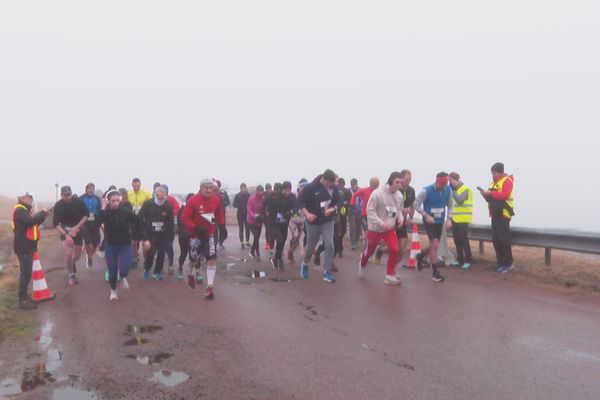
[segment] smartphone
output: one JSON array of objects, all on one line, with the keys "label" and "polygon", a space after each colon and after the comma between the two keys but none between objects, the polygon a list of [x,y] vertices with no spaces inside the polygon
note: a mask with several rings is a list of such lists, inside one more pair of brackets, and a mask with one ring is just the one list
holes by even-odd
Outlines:
[{"label": "smartphone", "polygon": [[485,190],[481,187],[479,186],[476,187],[480,192],[483,191]]}]

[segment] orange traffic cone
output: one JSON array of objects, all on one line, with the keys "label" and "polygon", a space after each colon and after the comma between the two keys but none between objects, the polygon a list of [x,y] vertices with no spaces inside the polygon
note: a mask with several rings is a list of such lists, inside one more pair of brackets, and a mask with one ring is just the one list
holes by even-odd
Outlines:
[{"label": "orange traffic cone", "polygon": [[51,300],[55,298],[55,294],[53,294],[49,291],[44,275],[39,257],[39,255],[36,251],[33,256],[33,265],[32,272],[33,282],[33,286],[32,301],[44,301]]},{"label": "orange traffic cone", "polygon": [[418,228],[417,224],[413,224],[412,233],[412,238],[410,255],[409,262],[409,268],[414,269],[416,266],[416,258],[417,254],[419,254],[421,250],[420,245],[420,240],[419,235]]}]

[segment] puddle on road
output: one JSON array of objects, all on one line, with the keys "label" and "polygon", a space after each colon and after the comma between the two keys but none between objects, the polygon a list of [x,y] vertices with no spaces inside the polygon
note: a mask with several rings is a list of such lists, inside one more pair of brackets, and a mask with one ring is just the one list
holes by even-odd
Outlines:
[{"label": "puddle on road", "polygon": [[222,270],[224,270],[228,271],[232,270],[237,267],[237,264],[235,263],[229,263],[225,264],[222,264],[218,267]]},{"label": "puddle on road", "polygon": [[154,333],[159,330],[163,330],[163,327],[155,325],[138,326],[136,325],[127,325],[127,332],[128,334],[135,333]]},{"label": "puddle on road", "polygon": [[122,345],[124,346],[137,346],[149,343],[149,340],[141,337],[142,336],[137,336],[127,341]]},{"label": "puddle on road", "polygon": [[52,400],[92,400],[100,398],[93,393],[93,392],[71,388],[62,388],[60,389],[56,389],[53,393]]},{"label": "puddle on road", "polygon": [[30,391],[46,384],[56,382],[56,379],[46,369],[45,364],[38,364],[32,368],[25,369],[23,373],[23,378],[21,382],[21,391],[26,392]]},{"label": "puddle on road", "polygon": [[53,340],[52,339],[51,333],[53,329],[54,325],[50,320],[46,320],[46,321],[42,327],[41,334],[34,339],[38,342],[39,342],[42,349],[46,350]]},{"label": "puddle on road", "polygon": [[303,278],[275,278],[273,277],[268,279],[271,280],[271,281],[279,283],[290,283],[294,281],[302,279]]},{"label": "puddle on road", "polygon": [[0,399],[3,396],[12,396],[21,393],[21,386],[18,380],[13,378],[8,378],[0,381]]},{"label": "puddle on road", "polygon": [[190,376],[183,372],[177,371],[166,370],[162,370],[155,373],[153,377],[150,380],[151,382],[160,383],[168,387],[174,387],[188,380]]},{"label": "puddle on road", "polygon": [[139,364],[144,365],[154,365],[159,364],[163,361],[174,356],[170,353],[160,353],[155,355],[148,355],[138,356],[131,354],[125,357],[136,360]]}]

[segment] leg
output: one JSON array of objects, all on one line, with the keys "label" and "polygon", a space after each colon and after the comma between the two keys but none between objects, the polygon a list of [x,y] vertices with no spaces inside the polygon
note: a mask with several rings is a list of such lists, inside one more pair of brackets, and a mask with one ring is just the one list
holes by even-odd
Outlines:
[{"label": "leg", "polygon": [[131,265],[131,247],[126,245],[124,246],[118,246],[118,265],[119,275],[121,278],[125,278],[128,276]]},{"label": "leg", "polygon": [[387,275],[395,275],[395,267],[397,263],[398,257],[398,241],[395,229],[391,229],[393,230],[388,231],[384,234],[383,239],[387,245],[388,253],[387,271]]},{"label": "leg", "polygon": [[465,256],[465,262],[470,263],[472,263],[472,253],[468,234],[469,232],[469,223],[465,223],[464,225],[463,223],[463,236],[462,234],[463,239]]},{"label": "leg", "polygon": [[189,238],[188,236],[184,234],[179,234],[178,239],[180,250],[180,254],[178,262],[180,273],[185,262],[187,255],[189,251]]},{"label": "leg", "polygon": [[339,237],[339,249],[338,253],[341,257],[344,249],[343,245],[343,241],[346,234],[347,230],[348,219],[347,216],[342,216],[340,219],[339,230],[340,228]]},{"label": "leg", "polygon": [[118,248],[107,243],[105,250],[105,257],[109,274],[109,282],[112,290],[116,290],[117,277],[118,269],[118,259],[119,255]]},{"label": "leg", "polygon": [[367,231],[365,242],[365,246],[363,251],[361,255],[361,261],[360,263],[362,267],[366,267],[368,260],[374,253],[382,237],[382,234],[375,232],[371,231]]},{"label": "leg", "polygon": [[457,256],[457,262],[462,265],[464,262],[463,242],[461,225],[463,225],[459,223],[453,222],[452,223],[453,240],[456,248]]},{"label": "leg", "polygon": [[169,236],[167,239],[165,249],[168,259],[169,266],[172,267],[174,262],[174,249],[173,244],[174,238],[174,234],[168,234]]},{"label": "leg", "polygon": [[335,254],[334,241],[334,232],[335,222],[331,221],[326,223],[321,226],[321,230],[325,247],[325,259],[323,267],[326,272],[331,270]]},{"label": "leg", "polygon": [[28,253],[19,254],[18,256],[20,267],[19,287],[18,291],[18,295],[19,301],[23,301],[28,299],[28,288],[31,281],[32,276],[33,258],[33,253],[27,252]]},{"label": "leg", "polygon": [[304,265],[309,263],[321,235],[320,225],[316,225],[306,224],[306,239],[307,241],[305,250],[304,261]]},{"label": "leg", "polygon": [[158,242],[156,238],[151,238],[150,241],[151,245],[150,249],[146,252],[145,251],[145,256],[144,267],[145,271],[149,271],[151,269],[154,262],[154,256],[155,256],[157,252]]},{"label": "leg", "polygon": [[162,274],[164,264],[165,256],[168,240],[168,236],[163,234],[158,238],[157,243],[157,255],[155,267],[154,272],[156,274]]}]

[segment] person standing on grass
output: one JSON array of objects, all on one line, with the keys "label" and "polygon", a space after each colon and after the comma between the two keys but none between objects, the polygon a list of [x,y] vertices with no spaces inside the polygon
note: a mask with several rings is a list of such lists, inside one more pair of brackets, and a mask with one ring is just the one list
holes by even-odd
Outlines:
[{"label": "person standing on grass", "polygon": [[33,194],[27,190],[23,190],[17,194],[18,203],[14,207],[12,219],[12,228],[14,236],[13,250],[18,258],[20,267],[20,271],[18,293],[18,304],[21,309],[28,310],[36,309],[37,304],[31,300],[28,294],[28,288],[32,277],[33,257],[37,250],[37,245],[40,238],[40,234],[39,225],[43,223],[49,212],[48,208],[44,208],[33,216],[32,210],[33,202]]}]

